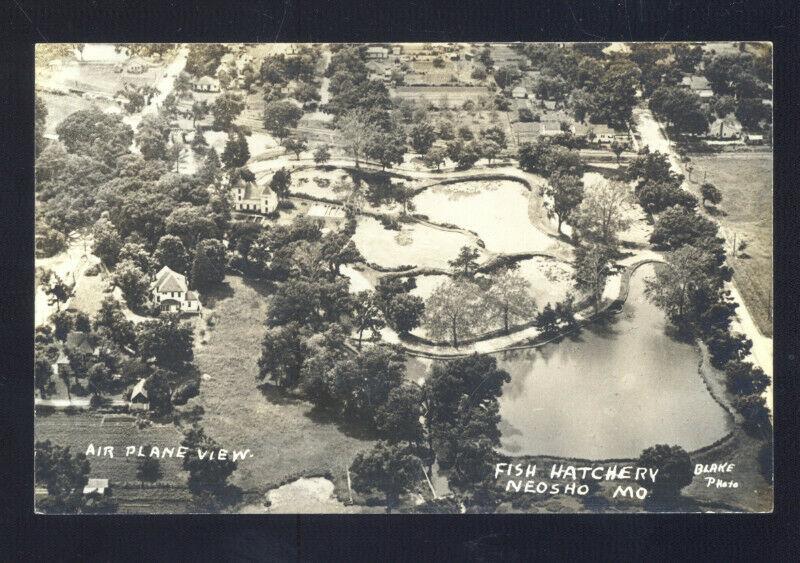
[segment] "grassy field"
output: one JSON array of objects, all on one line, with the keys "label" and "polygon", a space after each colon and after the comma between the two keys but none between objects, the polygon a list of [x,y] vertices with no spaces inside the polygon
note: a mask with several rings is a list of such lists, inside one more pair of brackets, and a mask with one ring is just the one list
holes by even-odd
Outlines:
[{"label": "grassy field", "polygon": [[[34,427],[34,434],[37,441],[50,440],[54,445],[69,446],[73,453],[85,453],[90,443],[96,446],[114,446],[114,458],[104,457],[89,457],[91,467],[90,478],[108,478],[112,486],[127,483],[136,484],[136,457],[124,457],[125,446],[137,446],[178,447],[183,437],[179,429],[171,424],[163,425],[155,424],[141,429],[136,426],[134,417],[127,415],[106,415],[83,412],[71,415],[63,412],[58,412],[51,414],[37,416]],[[161,483],[173,485],[185,485],[187,474],[181,468],[182,460],[177,458],[164,458],[160,462],[164,476]]]},{"label": "grassy field", "polygon": [[[189,401],[188,408],[198,405],[206,411],[200,425],[224,448],[251,449],[254,456],[240,463],[231,481],[246,490],[266,490],[304,475],[329,471],[334,476],[342,475],[358,452],[371,446],[372,441],[345,433],[336,424],[317,418],[308,402],[281,396],[256,380],[258,358],[265,329],[267,298],[261,289],[238,277],[227,276],[225,289],[212,296],[204,314],[206,320],[211,314],[215,319],[213,328],[197,326],[195,358],[200,373],[204,375],[199,396]],[[207,343],[203,345],[199,330],[204,330]]]},{"label": "grassy field", "polygon": [[743,296],[754,319],[762,333],[768,336],[772,335],[771,299],[773,279],[773,254],[772,250],[773,228],[772,220],[773,190],[772,176],[773,168],[773,154],[766,152],[747,153],[723,153],[710,156],[691,156],[692,169],[691,181],[696,190],[705,181],[713,183],[723,194],[723,200],[719,207],[722,213],[718,216],[725,235],[731,245],[735,233],[737,242],[743,240],[747,241],[747,247],[739,258],[732,261],[735,272],[735,282]]}]

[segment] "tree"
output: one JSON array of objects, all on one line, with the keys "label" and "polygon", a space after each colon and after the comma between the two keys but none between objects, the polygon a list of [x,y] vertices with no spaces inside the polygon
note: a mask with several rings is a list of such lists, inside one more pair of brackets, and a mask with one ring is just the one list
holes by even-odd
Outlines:
[{"label": "tree", "polygon": [[455,273],[466,278],[471,278],[477,270],[478,266],[477,260],[480,255],[480,251],[476,248],[472,248],[468,246],[463,246],[460,250],[458,256],[452,260],[448,261],[448,263]]},{"label": "tree", "polygon": [[423,162],[428,168],[440,170],[441,165],[446,161],[447,153],[445,149],[438,147],[431,147],[425,154],[423,157]]},{"label": "tree", "polygon": [[41,221],[37,220],[35,237],[36,243],[36,257],[51,257],[67,249],[67,239],[65,235]]},{"label": "tree", "polygon": [[279,139],[285,138],[288,134],[290,129],[296,128],[299,121],[303,114],[303,111],[293,103],[286,101],[275,101],[269,103],[265,106],[263,118],[265,129],[270,133]]},{"label": "tree", "polygon": [[167,119],[159,114],[148,114],[143,117],[137,129],[135,140],[143,157],[147,160],[168,160],[168,155],[167,150],[171,127]]},{"label": "tree", "polygon": [[672,170],[668,155],[657,151],[651,152],[646,148],[638,153],[638,156],[628,165],[627,174],[629,180],[637,180],[680,184],[681,177],[677,176]]},{"label": "tree", "polygon": [[405,378],[405,358],[401,348],[377,345],[366,349],[353,356],[345,356],[335,363],[330,370],[331,394],[338,404],[338,411],[343,418],[364,423],[373,424],[379,408],[386,404],[390,391],[403,383]]},{"label": "tree", "polygon": [[259,370],[258,379],[263,380],[267,378],[280,385],[292,388],[297,384],[304,361],[309,352],[300,324],[292,321],[282,326],[268,328],[262,343],[262,351],[258,362]]},{"label": "tree", "polygon": [[490,314],[499,316],[504,330],[508,334],[511,322],[526,321],[531,319],[536,311],[536,303],[531,293],[530,283],[513,269],[507,268],[495,273],[492,277],[492,283],[485,295],[489,306]]},{"label": "tree", "polygon": [[47,270],[40,283],[44,292],[48,297],[48,305],[56,304],[58,312],[60,310],[60,305],[69,301],[75,295],[75,284],[68,284],[59,276],[51,270]]},{"label": "tree", "polygon": [[622,152],[624,152],[626,148],[626,145],[615,140],[612,143],[610,148],[615,155],[617,164],[619,165]]},{"label": "tree", "polygon": [[54,329],[53,333],[55,338],[63,342],[66,341],[67,335],[73,330],[74,322],[74,316],[67,311],[57,311],[51,315],[50,320],[52,322]]},{"label": "tree", "polygon": [[418,296],[407,294],[401,294],[393,297],[386,312],[385,310],[386,321],[390,326],[401,334],[407,334],[415,328],[420,326],[425,309],[424,301]]},{"label": "tree", "polygon": [[723,369],[729,362],[736,361],[742,361],[749,354],[752,347],[752,341],[743,334],[726,331],[719,329],[714,329],[708,334],[704,336],[711,355],[711,364],[718,369]]},{"label": "tree", "polygon": [[331,157],[330,147],[326,144],[322,144],[317,147],[314,152],[313,155],[314,162],[318,165],[322,165],[329,161]]},{"label": "tree", "polygon": [[240,95],[230,92],[225,92],[217,97],[210,109],[213,119],[213,128],[216,130],[229,131],[232,127],[234,122],[245,108],[245,103]]},{"label": "tree", "polygon": [[395,126],[391,126],[383,130],[377,131],[368,137],[364,146],[364,153],[367,157],[375,160],[381,165],[383,169],[390,167],[394,164],[402,164],[406,150],[405,135],[401,128]]},{"label": "tree", "polygon": [[618,233],[628,227],[630,223],[629,214],[631,195],[628,187],[625,183],[616,181],[609,181],[602,179],[593,182],[586,186],[583,199],[576,212],[575,222],[582,236],[595,240],[609,246],[615,243]]},{"label": "tree", "polygon": [[595,99],[595,112],[592,117],[599,122],[606,122],[613,126],[625,126],[631,118],[633,107],[637,104],[636,91],[640,82],[641,72],[634,62],[621,58],[611,58],[605,65],[605,70],[601,75],[598,86],[594,93]]},{"label": "tree", "polygon": [[741,123],[744,128],[749,129],[760,129],[763,121],[769,122],[771,118],[771,107],[763,104],[760,98],[743,98],[738,101],[734,114]]},{"label": "tree", "polygon": [[90,366],[87,372],[87,387],[94,397],[98,397],[103,393],[109,391],[112,383],[112,375],[110,369],[103,363],[98,362]]},{"label": "tree", "polygon": [[[479,442],[488,441],[489,445],[499,443],[500,433],[497,427],[499,419],[497,398],[502,394],[503,384],[510,382],[510,375],[504,370],[497,368],[497,360],[493,356],[474,353],[470,356],[434,363],[423,386],[423,393],[426,410],[426,421],[429,441],[436,452],[437,458],[442,466],[459,465],[458,472],[464,477],[471,472],[469,466],[475,467],[482,457],[484,461],[491,455]],[[456,461],[461,451],[465,455],[460,462]],[[483,455],[477,455],[482,450]]]},{"label": "tree", "polygon": [[691,484],[693,477],[692,463],[687,452],[679,446],[672,446],[661,444],[645,449],[639,457],[639,466],[658,470],[657,478],[653,482],[641,481],[642,485],[647,484],[650,488],[650,500],[659,502],[670,503],[675,501],[680,497],[681,489]]},{"label": "tree", "polygon": [[54,445],[48,440],[43,442],[37,441],[35,445],[35,471],[34,478],[37,485],[46,487],[48,496],[36,502],[37,510],[47,513],[57,514],[72,513],[111,513],[116,511],[116,505],[111,498],[97,495],[84,495],[83,490],[87,483],[90,470],[90,465],[84,453],[71,454],[70,448]]},{"label": "tree", "polygon": [[341,266],[363,261],[363,257],[353,241],[351,239],[351,234],[344,232],[332,232],[324,237],[320,249],[321,257],[327,264],[332,279],[339,275]]},{"label": "tree", "polygon": [[[218,502],[222,501],[228,486],[227,480],[237,467],[237,463],[229,458],[221,459],[216,454],[213,458],[209,457],[209,452],[220,450],[219,446],[214,440],[207,436],[202,428],[195,425],[185,433],[181,445],[187,448],[189,453],[183,459],[183,469],[189,472],[188,485],[190,491],[195,495],[201,497],[208,496]],[[204,458],[199,457],[205,452]]]},{"label": "tree", "polygon": [[374,125],[370,123],[368,113],[362,109],[355,109],[343,115],[339,120],[337,128],[347,151],[353,156],[356,167],[359,167],[360,159],[364,152],[366,146],[374,131]]},{"label": "tree", "polygon": [[357,492],[366,494],[374,490],[380,491],[385,496],[387,513],[391,513],[392,509],[399,505],[400,496],[413,490],[420,477],[422,467],[420,459],[415,455],[407,444],[389,444],[380,440],[371,451],[358,453],[350,468],[353,489]]},{"label": "tree", "polygon": [[123,260],[118,264],[113,278],[115,284],[121,289],[126,302],[132,310],[140,310],[146,302],[149,291],[149,282],[146,275],[136,264],[129,260]]},{"label": "tree", "polygon": [[544,192],[553,200],[552,207],[552,211],[556,216],[558,220],[558,232],[561,233],[562,224],[571,217],[573,213],[579,206],[583,200],[584,194],[584,188],[582,179],[576,175],[566,174],[558,172],[551,176]]},{"label": "tree", "polygon": [[697,244],[699,240],[713,239],[717,236],[718,226],[715,222],[703,216],[680,207],[674,206],[661,213],[654,226],[650,239],[651,244],[659,248],[676,249],[684,245]]},{"label": "tree", "polygon": [[354,307],[353,314],[353,321],[355,328],[358,333],[358,349],[361,350],[363,334],[365,330],[370,330],[374,339],[380,338],[380,331],[385,325],[383,314],[378,305],[378,300],[374,291],[361,291],[356,293],[353,302]]},{"label": "tree", "polygon": [[701,106],[702,101],[699,95],[690,90],[675,86],[662,86],[654,91],[649,102],[651,110],[658,116],[664,119],[673,126],[677,132],[687,134],[704,134],[708,128],[708,116]]},{"label": "tree", "polygon": [[114,224],[107,219],[103,218],[96,223],[93,229],[93,240],[92,253],[99,257],[102,263],[106,266],[110,268],[116,265],[122,246],[122,239]]},{"label": "tree", "polygon": [[726,382],[729,390],[733,393],[740,396],[753,395],[761,395],[770,385],[770,378],[765,374],[761,368],[755,366],[751,363],[738,360],[727,362],[725,368]]},{"label": "tree", "polygon": [[425,318],[424,323],[431,338],[437,339],[448,338],[456,348],[462,338],[473,336],[477,333],[483,321],[484,311],[482,301],[482,293],[479,287],[465,279],[456,281],[446,280],[431,295],[425,303]]},{"label": "tree", "polygon": [[690,213],[697,207],[697,199],[694,195],[683,189],[677,181],[655,181],[645,180],[640,182],[635,189],[635,193],[639,203],[645,212],[649,214],[653,214],[660,213],[675,206],[682,208],[685,212]]},{"label": "tree", "polygon": [[411,145],[416,152],[422,154],[428,152],[436,139],[436,133],[435,129],[431,123],[426,121],[426,122],[417,123],[410,129],[410,139]]},{"label": "tree", "polygon": [[161,266],[166,266],[176,272],[183,274],[187,273],[189,262],[189,256],[183,243],[180,238],[174,235],[165,235],[160,238],[155,250],[153,257],[157,264]]},{"label": "tree", "polygon": [[45,103],[37,94],[35,97],[35,149],[35,157],[39,156],[44,148],[46,141],[44,137],[48,111]]},{"label": "tree", "polygon": [[599,312],[606,281],[611,272],[609,268],[611,258],[609,248],[597,244],[581,245],[575,250],[575,271],[574,276],[578,289],[586,291],[592,296],[595,314]]},{"label": "tree", "polygon": [[249,149],[247,139],[241,131],[230,131],[227,139],[226,144],[220,159],[225,166],[225,168],[229,170],[245,166],[250,157]]},{"label": "tree", "polygon": [[39,390],[41,399],[46,399],[48,394],[54,391],[54,382],[52,381],[53,367],[51,360],[43,353],[37,350],[34,359],[34,387]]},{"label": "tree", "polygon": [[292,152],[296,155],[296,159],[299,160],[300,154],[308,148],[307,142],[304,138],[289,137],[283,140],[282,145],[288,152]]},{"label": "tree", "polygon": [[718,205],[722,200],[722,194],[719,189],[712,184],[707,182],[701,185],[701,190],[702,202],[705,207],[707,201],[714,205]]},{"label": "tree", "polygon": [[163,314],[157,319],[144,321],[136,325],[136,347],[139,357],[145,361],[154,361],[156,365],[167,370],[178,372],[182,371],[193,359],[193,347],[194,339],[192,327],[180,321],[180,317],[175,314]]},{"label": "tree", "polygon": [[684,72],[692,73],[698,64],[702,61],[703,55],[703,49],[699,46],[692,46],[679,44],[675,44],[672,49],[676,65]]},{"label": "tree", "polygon": [[[158,458],[149,456],[141,458],[137,462],[136,479],[139,480],[143,488],[145,482],[154,483],[162,479],[164,475]],[[146,446],[145,451],[151,450],[151,446]]]},{"label": "tree", "polygon": [[273,192],[275,193],[279,200],[285,199],[289,194],[289,188],[291,184],[291,172],[286,169],[283,167],[276,171],[270,181],[269,185]]},{"label": "tree", "polygon": [[520,78],[520,72],[518,67],[510,65],[504,65],[495,70],[494,75],[494,79],[498,86],[503,89],[512,85]]},{"label": "tree", "polygon": [[111,296],[107,296],[101,303],[100,307],[94,318],[93,323],[95,331],[106,329],[108,333],[116,344],[122,347],[130,347],[135,345],[135,334],[133,322],[128,320],[123,313],[120,303]]},{"label": "tree", "polygon": [[219,238],[219,229],[204,207],[184,203],[174,208],[165,221],[165,233],[179,237],[186,248],[191,249],[196,248],[203,239]]},{"label": "tree", "polygon": [[733,401],[733,407],[741,414],[744,419],[744,427],[749,430],[756,430],[760,428],[768,427],[770,423],[769,412],[767,407],[765,398],[757,394],[736,397]]},{"label": "tree", "polygon": [[[201,101],[194,101],[191,106],[192,126],[193,129],[197,129],[197,121],[204,119],[208,115],[211,110],[206,99]],[[196,135],[200,133],[197,131]]]},{"label": "tree", "polygon": [[119,114],[106,113],[95,106],[89,109],[76,111],[63,120],[56,128],[60,143],[64,145],[69,153],[95,158],[111,167],[115,167],[118,157],[128,153],[133,139],[133,131],[130,126],[123,122],[122,118]]},{"label": "tree", "polygon": [[687,328],[698,315],[692,304],[698,301],[695,296],[714,293],[721,282],[709,276],[709,264],[714,262],[714,258],[707,250],[689,245],[685,245],[666,255],[666,267],[656,268],[655,278],[647,279],[645,292],[649,299],[666,313],[669,319],[680,328]]},{"label": "tree", "polygon": [[172,411],[172,393],[170,381],[175,379],[175,374],[157,367],[147,379],[144,386],[146,392],[150,410],[157,416],[162,417],[168,414]]},{"label": "tree", "polygon": [[403,442],[408,442],[412,444],[420,444],[424,437],[424,430],[420,421],[423,414],[423,400],[421,388],[414,384],[405,384],[390,390],[386,403],[377,410],[375,417],[375,424],[377,429],[390,443]]},{"label": "tree", "polygon": [[226,251],[222,242],[216,239],[207,239],[200,242],[196,249],[191,271],[191,277],[193,284],[201,290],[208,289],[213,286],[222,282],[225,276],[226,268]]}]

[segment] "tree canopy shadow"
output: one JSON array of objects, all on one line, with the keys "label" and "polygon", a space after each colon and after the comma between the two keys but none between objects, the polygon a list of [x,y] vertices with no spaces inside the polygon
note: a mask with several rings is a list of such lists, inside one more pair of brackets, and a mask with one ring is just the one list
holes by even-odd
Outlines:
[{"label": "tree canopy shadow", "polygon": [[228,282],[223,281],[222,283],[218,284],[202,293],[204,307],[212,309],[216,307],[217,303],[228,298],[232,297],[234,293],[233,290]]}]

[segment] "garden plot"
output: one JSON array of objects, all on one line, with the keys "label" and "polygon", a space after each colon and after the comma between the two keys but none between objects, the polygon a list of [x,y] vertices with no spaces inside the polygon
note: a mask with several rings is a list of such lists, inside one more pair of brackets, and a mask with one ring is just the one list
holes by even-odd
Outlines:
[{"label": "garden plot", "polygon": [[334,192],[333,186],[342,180],[350,181],[350,175],[342,169],[324,170],[313,168],[292,171],[292,181],[291,192],[298,194],[305,194],[313,197],[339,200],[343,198],[346,194]]},{"label": "garden plot", "polygon": [[403,224],[400,231],[386,229],[379,221],[371,217],[359,217],[357,230],[353,238],[358,248],[367,261],[387,267],[410,265],[424,267],[449,268],[448,261],[456,257],[462,246],[474,246],[472,238],[465,234],[415,223]]}]

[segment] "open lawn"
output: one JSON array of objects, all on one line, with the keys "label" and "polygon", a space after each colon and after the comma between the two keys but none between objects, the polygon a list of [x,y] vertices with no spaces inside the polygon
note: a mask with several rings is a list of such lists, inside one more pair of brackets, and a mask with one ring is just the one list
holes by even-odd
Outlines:
[{"label": "open lawn", "polygon": [[334,424],[316,416],[309,402],[287,397],[256,380],[268,300],[263,289],[235,276],[227,276],[225,282],[225,288],[212,295],[204,313],[205,322],[213,314],[213,327],[205,326],[207,343],[202,345],[200,337],[196,338],[195,361],[203,378],[199,396],[189,401],[188,408],[198,405],[206,411],[200,424],[223,448],[251,449],[253,457],[241,462],[232,477],[233,483],[247,490],[266,490],[305,474],[329,471],[335,475],[343,474],[358,452],[371,446],[372,441],[345,434]]},{"label": "open lawn", "polygon": [[693,168],[690,181],[693,189],[699,192],[699,186],[705,181],[712,183],[722,192],[723,198],[718,217],[726,237],[732,246],[734,234],[738,245],[741,240],[747,241],[747,247],[732,263],[735,272],[734,279],[760,331],[767,336],[772,336],[771,300],[773,279],[773,255],[772,248],[773,230],[772,219],[773,185],[772,181],[773,158],[770,152],[751,152],[747,153],[723,153],[710,156],[692,156],[691,161]]}]

